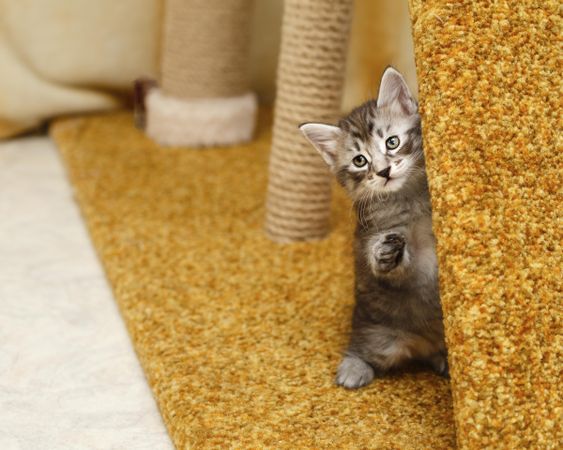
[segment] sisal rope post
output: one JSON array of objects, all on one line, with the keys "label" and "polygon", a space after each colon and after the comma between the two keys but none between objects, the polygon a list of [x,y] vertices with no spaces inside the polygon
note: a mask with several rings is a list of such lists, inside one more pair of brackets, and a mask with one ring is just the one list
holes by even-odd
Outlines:
[{"label": "sisal rope post", "polygon": [[248,59],[253,0],[167,0],[165,6],[161,55],[160,88],[151,90],[147,95],[147,133],[162,145],[180,145],[201,146],[234,144],[250,140],[254,127],[257,101],[254,94],[249,90]]},{"label": "sisal rope post", "polygon": [[230,97],[244,94],[249,88],[247,59],[250,40],[250,13],[253,0],[167,0],[165,14],[161,68],[161,85],[164,94],[187,99],[198,98]]},{"label": "sisal rope post", "polygon": [[270,158],[266,221],[265,228],[269,237],[278,242],[289,242],[319,239],[325,237],[329,230],[331,177],[325,163],[315,150],[305,140],[297,128],[301,122],[310,121],[331,123],[337,118],[340,112],[347,47],[353,0],[286,0],[282,28],[282,42],[278,70],[277,93],[272,146]]}]

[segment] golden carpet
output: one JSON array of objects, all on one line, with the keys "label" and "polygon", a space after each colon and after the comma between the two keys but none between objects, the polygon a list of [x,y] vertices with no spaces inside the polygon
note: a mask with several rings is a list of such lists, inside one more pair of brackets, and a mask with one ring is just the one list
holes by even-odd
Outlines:
[{"label": "golden carpet", "polygon": [[262,117],[256,142],[235,148],[196,150],[159,148],[132,126],[132,117],[125,113],[60,120],[51,130],[64,158],[78,200],[138,354],[173,441],[178,448],[303,448],[446,449],[454,447],[455,439],[449,382],[422,370],[388,376],[357,392],[334,387],[333,380],[349,327],[353,297],[353,273],[351,247],[353,219],[350,206],[339,189],[335,192],[332,235],[325,242],[278,245],[268,241],[263,232],[264,209],[270,130],[270,119]]},{"label": "golden carpet", "polygon": [[487,0],[411,0],[411,7],[425,148],[433,206],[434,229],[437,236],[442,298],[449,351],[458,446],[465,449],[560,449],[563,438],[561,429],[562,303],[562,212],[561,77],[561,1],[549,0],[525,0],[517,2],[491,2]]}]

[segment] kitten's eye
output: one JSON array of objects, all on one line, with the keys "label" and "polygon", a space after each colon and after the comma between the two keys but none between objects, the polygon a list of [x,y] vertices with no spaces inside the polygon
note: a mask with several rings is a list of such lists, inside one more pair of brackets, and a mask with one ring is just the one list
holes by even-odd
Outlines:
[{"label": "kitten's eye", "polygon": [[358,167],[362,167],[366,165],[367,164],[367,160],[364,156],[360,155],[355,156],[352,161],[355,166]]},{"label": "kitten's eye", "polygon": [[396,136],[390,136],[386,141],[386,148],[390,150],[396,149],[399,146],[400,142],[399,138]]}]

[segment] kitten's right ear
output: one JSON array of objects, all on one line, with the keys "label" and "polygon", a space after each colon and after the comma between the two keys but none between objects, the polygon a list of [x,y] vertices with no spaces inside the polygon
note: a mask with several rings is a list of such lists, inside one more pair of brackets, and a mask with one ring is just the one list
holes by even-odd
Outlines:
[{"label": "kitten's right ear", "polygon": [[341,134],[341,130],[339,127],[320,123],[306,123],[299,126],[299,128],[304,135],[320,154],[329,167],[333,169],[336,163],[337,150],[338,146],[338,140]]}]

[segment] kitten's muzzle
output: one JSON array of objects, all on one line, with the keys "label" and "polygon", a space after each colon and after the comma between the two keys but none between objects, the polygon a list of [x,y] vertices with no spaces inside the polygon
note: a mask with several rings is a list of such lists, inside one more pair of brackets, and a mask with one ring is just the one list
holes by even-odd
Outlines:
[{"label": "kitten's muzzle", "polygon": [[385,178],[389,179],[391,167],[389,165],[388,167],[376,173],[376,175]]}]

